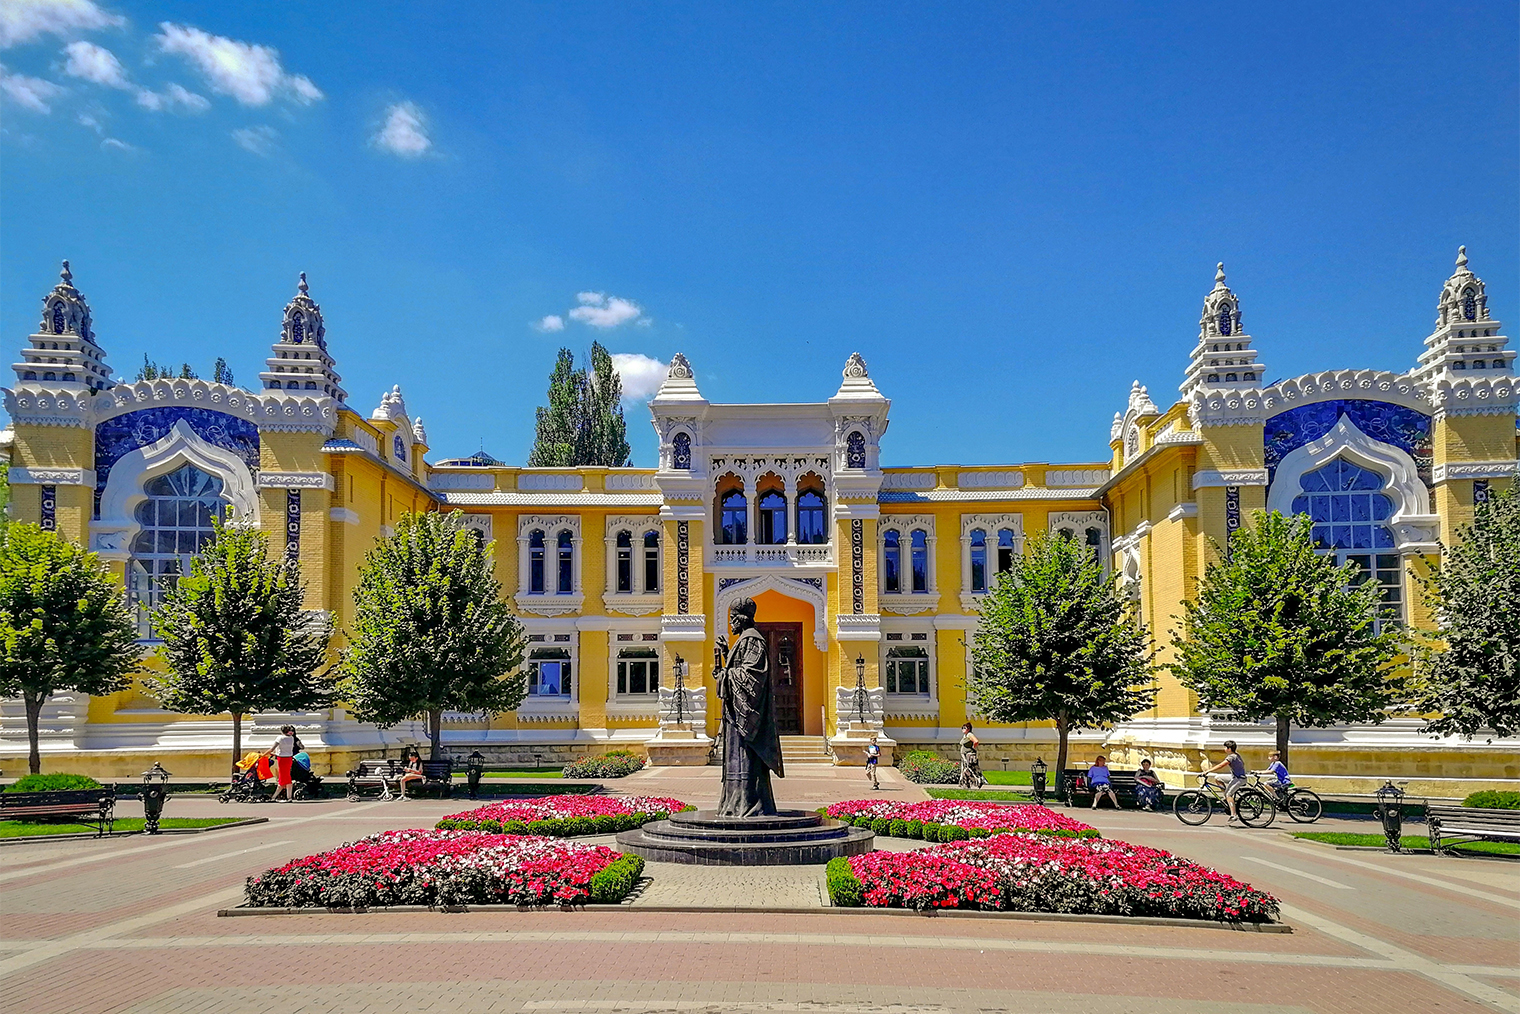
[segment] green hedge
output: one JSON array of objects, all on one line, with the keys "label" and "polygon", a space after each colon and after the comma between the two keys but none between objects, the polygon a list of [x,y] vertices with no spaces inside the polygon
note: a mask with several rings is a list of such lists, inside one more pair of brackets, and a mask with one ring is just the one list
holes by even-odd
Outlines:
[{"label": "green hedge", "polygon": [[532,821],[484,819],[480,820],[442,819],[435,826],[440,829],[476,831],[513,835],[536,835],[554,837],[573,837],[611,834],[640,827],[651,821],[667,817],[665,813],[649,814],[640,812],[632,814],[550,819]]},{"label": "green hedge", "polygon": [[1520,792],[1514,791],[1504,791],[1484,790],[1471,794],[1463,800],[1463,806],[1470,807],[1492,809],[1520,809]]},{"label": "green hedge", "polygon": [[899,772],[907,779],[919,784],[955,784],[960,780],[960,766],[958,762],[944,760],[934,753],[927,751],[915,751],[910,753],[897,764]]},{"label": "green hedge", "polygon": [[78,774],[61,773],[29,774],[19,779],[3,791],[8,792],[35,792],[81,790],[102,788],[102,784],[90,777]]},{"label": "green hedge", "polygon": [[641,856],[627,854],[592,876],[590,887],[592,902],[613,904],[619,903],[629,894],[637,880],[643,873],[645,861]]},{"label": "green hedge", "polygon": [[829,861],[826,867],[826,880],[832,904],[838,907],[860,907],[863,903],[863,885],[853,873],[847,858],[838,857]]},{"label": "green hedge", "polygon": [[1101,838],[1101,833],[1094,828],[1078,832],[1064,829],[984,828],[969,829],[954,825],[944,825],[932,822],[906,821],[899,819],[872,818],[866,815],[839,817],[840,822],[871,830],[877,834],[900,838],[923,840],[936,843],[988,837],[1001,833],[1020,833],[1072,838]]}]

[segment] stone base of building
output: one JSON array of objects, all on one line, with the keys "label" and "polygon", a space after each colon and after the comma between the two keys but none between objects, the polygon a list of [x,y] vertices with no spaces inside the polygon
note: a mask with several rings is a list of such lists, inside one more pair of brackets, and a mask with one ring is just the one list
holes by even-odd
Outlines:
[{"label": "stone base of building", "polygon": [[689,723],[664,727],[653,737],[643,744],[650,766],[704,766],[708,764],[711,751],[714,741],[704,733],[694,731]]}]

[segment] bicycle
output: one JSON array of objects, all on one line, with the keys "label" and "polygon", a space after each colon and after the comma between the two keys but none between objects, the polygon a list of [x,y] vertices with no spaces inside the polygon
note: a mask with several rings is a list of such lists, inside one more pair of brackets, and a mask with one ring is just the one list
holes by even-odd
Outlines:
[{"label": "bicycle", "polygon": [[[1230,810],[1223,791],[1217,781],[1201,774],[1199,788],[1186,790],[1178,794],[1174,801],[1174,813],[1182,823],[1199,827],[1210,819],[1215,808]],[[1277,807],[1270,795],[1249,785],[1240,789],[1235,795],[1236,813],[1243,824],[1255,828],[1269,827],[1275,819]]]},{"label": "bicycle", "polygon": [[1286,813],[1294,821],[1300,823],[1314,823],[1322,816],[1323,806],[1320,797],[1311,790],[1289,785],[1285,786],[1274,783],[1266,783],[1261,774],[1257,773],[1252,776],[1253,788],[1268,794],[1278,809]]}]

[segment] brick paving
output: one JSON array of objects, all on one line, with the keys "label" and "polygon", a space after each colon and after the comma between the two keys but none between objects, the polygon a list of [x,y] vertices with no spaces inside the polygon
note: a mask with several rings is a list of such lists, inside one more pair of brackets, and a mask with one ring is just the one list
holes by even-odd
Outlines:
[{"label": "brick paving", "polygon": [[[216,918],[215,910],[235,903],[246,875],[386,827],[427,826],[461,801],[222,807],[207,799],[177,798],[170,805],[175,816],[258,814],[270,823],[198,836],[5,846],[0,856],[0,990],[8,1012],[301,1011],[809,1012],[813,1014],[927,1011],[1171,1012],[1520,1012],[1520,863],[1334,852],[1293,843],[1280,833],[1187,829],[1166,815],[1082,811],[1107,834],[1171,849],[1271,890],[1283,900],[1294,934],[1260,934],[1207,928],[831,913],[824,906],[821,868],[722,869],[649,864],[650,882],[635,904],[611,910]],[[798,767],[779,794],[786,805],[807,806],[870,795],[858,770]],[[701,806],[716,801],[714,771],[644,771],[618,786],[624,792],[673,794]],[[817,906],[815,913],[647,910],[650,905]],[[895,798],[924,798],[891,770],[884,781]]]}]

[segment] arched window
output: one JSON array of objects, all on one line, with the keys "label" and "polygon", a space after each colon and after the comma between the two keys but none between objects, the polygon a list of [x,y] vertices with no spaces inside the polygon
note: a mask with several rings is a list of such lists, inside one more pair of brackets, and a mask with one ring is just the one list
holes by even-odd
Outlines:
[{"label": "arched window", "polygon": [[1470,321],[1476,320],[1476,305],[1475,294],[1473,290],[1469,289],[1464,291],[1462,305],[1463,319]]},{"label": "arched window", "polygon": [[825,544],[829,541],[826,520],[826,501],[820,492],[813,490],[806,490],[799,494],[797,504],[797,541],[802,544]]},{"label": "arched window", "polygon": [[68,382],[72,382],[76,380],[76,375],[72,372],[65,372],[62,376],[62,380]]},{"label": "arched window", "polygon": [[998,534],[997,555],[997,573],[1002,574],[1012,570],[1015,554],[1015,540],[1013,530],[1004,528],[999,530]]},{"label": "arched window", "polygon": [[1401,557],[1394,551],[1393,535],[1386,523],[1393,513],[1393,502],[1383,491],[1386,482],[1381,475],[1343,459],[1338,459],[1300,477],[1299,483],[1303,493],[1295,498],[1291,507],[1295,513],[1308,513],[1313,521],[1312,535],[1322,551],[1333,552],[1341,563],[1354,563],[1358,569],[1353,585],[1375,580],[1380,588],[1380,613],[1382,620],[1402,620],[1403,581]]},{"label": "arched window", "polygon": [[281,389],[281,382],[277,380],[272,380],[268,383],[271,389]]},{"label": "arched window", "polygon": [[914,646],[889,648],[886,663],[886,693],[926,695],[930,694],[929,679],[929,658],[925,648]]},{"label": "arched window", "polygon": [[292,343],[299,344],[303,342],[304,336],[304,323],[300,315],[296,315],[292,317],[291,328],[291,333]]},{"label": "arched window", "polygon": [[643,591],[647,594],[657,592],[660,587],[660,560],[659,549],[660,537],[658,533],[654,531],[645,532],[643,539],[644,553],[644,586]]},{"label": "arched window", "polygon": [[1085,531],[1085,543],[1089,550],[1095,563],[1102,569],[1104,562],[1102,556],[1102,529],[1095,527],[1088,527]]},{"label": "arched window", "polygon": [[1225,376],[1225,382],[1234,382],[1238,380],[1238,377],[1236,373],[1227,373]]},{"label": "arched window", "polygon": [[1205,382],[1211,383],[1215,383],[1219,382],[1219,374],[1208,374]]},{"label": "arched window", "polygon": [[986,531],[979,529],[975,529],[970,534],[970,586],[972,592],[985,592],[987,588],[987,542]]},{"label": "arched window", "polygon": [[545,576],[545,533],[541,530],[533,530],[529,535],[530,579],[530,593],[541,594],[546,591]]},{"label": "arched window", "polygon": [[858,430],[854,430],[847,436],[846,467],[851,468],[866,468],[866,451],[864,435]]},{"label": "arched window", "polygon": [[676,434],[673,441],[672,458],[672,468],[678,470],[690,470],[692,466],[691,451],[691,438],[685,431]]},{"label": "arched window", "polygon": [[[406,461],[406,448],[405,443],[400,435],[396,434],[393,438],[393,448],[396,459],[403,462]],[[315,388],[316,384],[308,384],[308,387]]]},{"label": "arched window", "polygon": [[23,378],[25,380],[36,380],[37,378],[35,371],[25,371]]},{"label": "arched window", "polygon": [[618,531],[616,538],[616,592],[621,593],[632,593],[633,557],[632,540],[629,531]]},{"label": "arched window", "polygon": [[1233,323],[1231,311],[1227,303],[1219,307],[1218,316],[1218,327],[1221,335],[1229,337],[1232,333],[1232,327]]},{"label": "arched window", "polygon": [[787,542],[787,500],[781,492],[771,491],[761,495],[759,502],[757,544],[779,545]]},{"label": "arched window", "polygon": [[559,534],[557,540],[557,591],[561,594],[570,594],[573,590],[573,545],[571,532],[563,529]]},{"label": "arched window", "polygon": [[135,518],[141,529],[133,540],[127,582],[127,601],[136,613],[139,638],[152,638],[150,615],[181,575],[189,571],[189,560],[214,540],[213,518],[224,518],[228,504],[221,479],[187,463],[173,472],[151,479],[143,488],[147,498],[136,507]]},{"label": "arched window", "polygon": [[57,381],[57,376],[55,372],[45,372],[43,378],[46,381]]},{"label": "arched window", "polygon": [[720,544],[733,545],[741,545],[747,543],[747,502],[742,490],[736,490],[722,497],[721,503],[719,537]]},{"label": "arched window", "polygon": [[917,593],[927,593],[928,589],[929,562],[926,532],[922,529],[916,529],[911,533],[910,546],[912,581],[912,592]]},{"label": "arched window", "polygon": [[[65,334],[66,326],[63,310],[63,306],[61,302],[54,302],[52,309],[52,329],[55,334]],[[52,347],[57,348],[56,344]]]},{"label": "arched window", "polygon": [[883,570],[884,590],[888,593],[898,593],[902,591],[901,580],[901,535],[896,529],[885,531],[883,538]]}]

